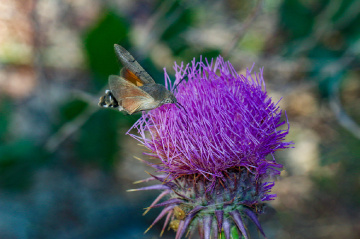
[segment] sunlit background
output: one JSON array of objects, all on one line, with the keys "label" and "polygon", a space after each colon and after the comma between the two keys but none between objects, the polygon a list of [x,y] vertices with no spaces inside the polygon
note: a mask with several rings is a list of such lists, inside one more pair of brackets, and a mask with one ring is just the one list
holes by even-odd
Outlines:
[{"label": "sunlit background", "polygon": [[[239,72],[256,63],[254,70],[263,67],[269,95],[277,102],[282,96],[281,107],[286,110],[291,126],[287,141],[295,141],[295,148],[277,153],[277,160],[286,166],[274,189],[279,197],[267,207],[267,213],[260,218],[269,239],[307,238],[346,239],[359,238],[360,230],[360,1],[356,0],[230,0],[222,1],[178,0],[155,1],[147,0],[0,0],[0,239],[55,238],[63,239],[78,238],[159,238],[162,222],[143,235],[160,209],[154,209],[142,217],[143,209],[154,199],[156,192],[126,192],[127,189],[138,187],[131,182],[145,178],[147,168],[132,156],[142,157],[142,148],[125,133],[138,118],[139,114],[129,116],[114,110],[105,110],[97,106],[98,98],[106,89],[108,76],[120,72],[113,50],[113,43],[121,44],[131,52],[158,83],[163,83],[164,66],[171,76],[174,61],[187,63],[194,58],[222,56],[231,62]],[[173,231],[167,231],[162,238],[175,238]],[[255,233],[252,238],[262,238]]]}]

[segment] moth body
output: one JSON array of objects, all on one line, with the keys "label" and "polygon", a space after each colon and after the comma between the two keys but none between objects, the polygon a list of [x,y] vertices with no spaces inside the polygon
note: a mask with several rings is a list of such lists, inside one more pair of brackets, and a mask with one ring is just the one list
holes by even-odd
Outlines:
[{"label": "moth body", "polygon": [[112,75],[109,78],[109,82],[110,90],[106,90],[105,95],[99,98],[99,106],[104,107],[118,108],[121,111],[126,111],[129,115],[140,111],[150,110],[158,107],[164,104],[173,103],[178,103],[173,93],[168,90],[162,84],[156,84],[152,77],[148,74],[132,56],[131,54],[122,47],[115,44],[115,52],[119,60],[124,66],[120,73],[120,76]]}]

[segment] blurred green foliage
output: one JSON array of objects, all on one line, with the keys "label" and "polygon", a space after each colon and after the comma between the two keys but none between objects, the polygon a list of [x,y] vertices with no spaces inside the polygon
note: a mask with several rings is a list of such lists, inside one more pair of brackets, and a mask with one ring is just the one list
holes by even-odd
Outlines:
[{"label": "blurred green foliage", "polygon": [[[353,57],[353,62],[359,62],[359,55],[350,49],[358,42],[360,36],[360,32],[358,27],[360,23],[360,14],[353,14],[357,11],[353,7],[356,0],[335,1],[325,0],[312,1],[306,2],[298,0],[287,0],[282,3],[279,18],[280,28],[285,34],[282,36],[285,43],[283,54],[288,57],[306,57],[312,61],[312,66],[310,78],[318,83],[320,92],[323,97],[328,97],[334,84],[338,84],[342,81],[346,71],[348,70],[346,65],[338,68],[336,75],[332,75],[327,72],[329,67],[334,67],[342,57]],[[350,17],[352,13],[354,17]]]},{"label": "blurred green foliage", "polygon": [[9,134],[9,127],[12,122],[12,115],[11,113],[13,105],[9,99],[2,98],[0,108],[0,187],[12,190],[16,190],[27,189],[31,184],[34,173],[46,163],[47,155],[40,145],[35,144],[31,138],[17,138]]},{"label": "blurred green foliage", "polygon": [[114,162],[119,159],[118,155],[118,151],[120,147],[119,142],[118,136],[118,132],[117,128],[120,126],[120,122],[125,123],[119,119],[121,113],[114,111],[109,112],[101,111],[91,117],[82,128],[78,139],[77,146],[75,150],[78,159],[84,162],[91,163],[96,163],[106,170],[110,170],[114,168]]},{"label": "blurred green foliage", "polygon": [[88,104],[88,103],[84,101],[79,99],[75,99],[67,102],[59,108],[61,117],[60,125],[65,124],[65,123],[75,119],[78,116],[87,108]]},{"label": "blurred green foliage", "polygon": [[[355,8],[357,0],[333,1],[325,0],[311,1],[289,0],[281,4],[279,21],[282,30],[287,34],[282,35],[285,45],[284,56],[291,57],[304,57],[312,62],[307,78],[315,82],[323,99],[336,98],[338,93],[339,87],[349,74],[350,71],[357,71],[360,64],[360,58],[358,47],[360,36],[360,18],[359,9]],[[333,140],[323,139],[320,144],[321,150],[320,161],[322,165],[338,167],[334,174],[313,174],[312,178],[317,188],[313,192],[312,198],[321,198],[328,201],[325,207],[332,206],[342,208],[349,208],[353,211],[360,206],[360,188],[358,175],[360,171],[360,153],[359,140],[347,131],[337,125],[332,127],[336,135]],[[352,119],[360,125],[360,119],[357,114],[352,114]]]},{"label": "blurred green foliage", "polygon": [[327,165],[339,163],[339,168],[335,175],[322,176],[314,175],[313,178],[319,187],[320,193],[335,198],[341,196],[342,200],[353,207],[360,207],[360,190],[353,190],[360,187],[358,177],[360,170],[360,153],[359,140],[353,137],[350,133],[339,127],[340,128],[336,128],[337,133],[339,134],[335,141],[322,144],[322,164]]},{"label": "blurred green foliage", "polygon": [[128,41],[129,23],[126,19],[110,11],[105,9],[99,18],[99,20],[89,32],[84,36],[85,48],[88,59],[89,68],[92,72],[94,77],[95,88],[98,89],[102,87],[107,81],[109,75],[119,73],[119,65],[115,57],[113,45],[116,43],[120,43],[125,47],[129,47],[130,45]]},{"label": "blurred green foliage", "polygon": [[34,173],[42,166],[46,163],[47,155],[43,149],[37,145],[32,142],[31,139],[19,139],[14,141],[13,141],[6,144],[0,145],[0,186],[9,189],[16,190],[23,189],[27,189],[31,184],[33,177]]},{"label": "blurred green foliage", "polygon": [[314,22],[315,13],[310,9],[303,5],[303,3],[297,0],[290,0],[288,1],[284,1],[280,10],[280,20],[279,22],[281,27],[286,31],[287,35],[288,41],[291,41],[308,36],[311,33]]},{"label": "blurred green foliage", "polygon": [[165,44],[171,49],[173,56],[179,57],[185,61],[183,62],[190,62],[194,57],[198,57],[201,55],[208,58],[217,57],[220,53],[222,49],[194,48],[187,38],[185,33],[195,27],[200,18],[196,17],[200,14],[201,9],[199,9],[197,5],[187,5],[182,3],[182,1],[174,1],[173,5],[170,8],[162,17],[159,22],[171,23],[160,36],[160,41]]},{"label": "blurred green foliage", "polygon": [[172,22],[171,26],[166,29],[161,36],[161,41],[167,44],[172,51],[175,56],[180,55],[184,50],[189,49],[189,45],[188,45],[185,37],[184,36],[184,32],[185,32],[194,25],[194,17],[196,13],[196,10],[191,8],[187,8],[183,5],[181,5],[179,1],[177,1],[163,17],[162,21],[166,21],[166,19],[171,20],[176,19]]},{"label": "blurred green foliage", "polygon": [[9,99],[2,98],[0,102],[0,142],[6,142],[6,137],[10,121],[11,114],[8,113],[11,111],[11,104],[9,100]]}]

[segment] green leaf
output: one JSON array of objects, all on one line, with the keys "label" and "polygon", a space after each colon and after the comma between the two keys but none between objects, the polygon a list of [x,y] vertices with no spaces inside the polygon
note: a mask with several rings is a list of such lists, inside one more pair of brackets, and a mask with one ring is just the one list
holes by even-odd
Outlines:
[{"label": "green leaf", "polygon": [[[239,239],[240,238],[239,235],[238,230],[236,226],[233,226],[231,229],[231,239]],[[241,238],[243,238],[242,236]]]}]

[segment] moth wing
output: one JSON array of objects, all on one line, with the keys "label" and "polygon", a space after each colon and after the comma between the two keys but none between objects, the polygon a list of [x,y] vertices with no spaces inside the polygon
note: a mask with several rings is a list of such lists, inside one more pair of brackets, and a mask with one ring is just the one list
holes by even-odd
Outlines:
[{"label": "moth wing", "polygon": [[118,102],[120,106],[130,114],[134,113],[141,105],[150,101],[155,100],[150,95],[135,85],[121,77],[113,75],[109,76],[109,83],[110,89],[112,93]]},{"label": "moth wing", "polygon": [[[155,82],[153,79],[143,68],[134,58],[126,49],[119,45],[115,44],[114,46],[117,57],[122,64],[126,70],[122,70],[122,72],[124,72],[122,76],[126,79],[128,79],[126,76],[131,75],[131,79],[136,79],[136,83],[138,81],[142,83],[143,85],[150,84],[154,84]],[[132,76],[133,74],[135,77]]]},{"label": "moth wing", "polygon": [[144,97],[128,97],[123,99],[121,104],[122,104],[123,109],[127,111],[130,115],[137,111],[141,106],[141,105],[149,100],[150,99],[148,99]]},{"label": "moth wing", "polygon": [[126,69],[125,67],[121,69],[120,74],[124,79],[131,82],[132,83],[137,86],[142,86],[144,85],[142,81],[141,81],[139,77],[138,77],[132,72],[128,69]]},{"label": "moth wing", "polygon": [[117,100],[120,100],[127,97],[136,97],[136,96],[148,98],[152,98],[149,94],[130,82],[126,80],[122,77],[114,75],[110,75],[112,76],[109,76],[109,82],[110,90]]}]

